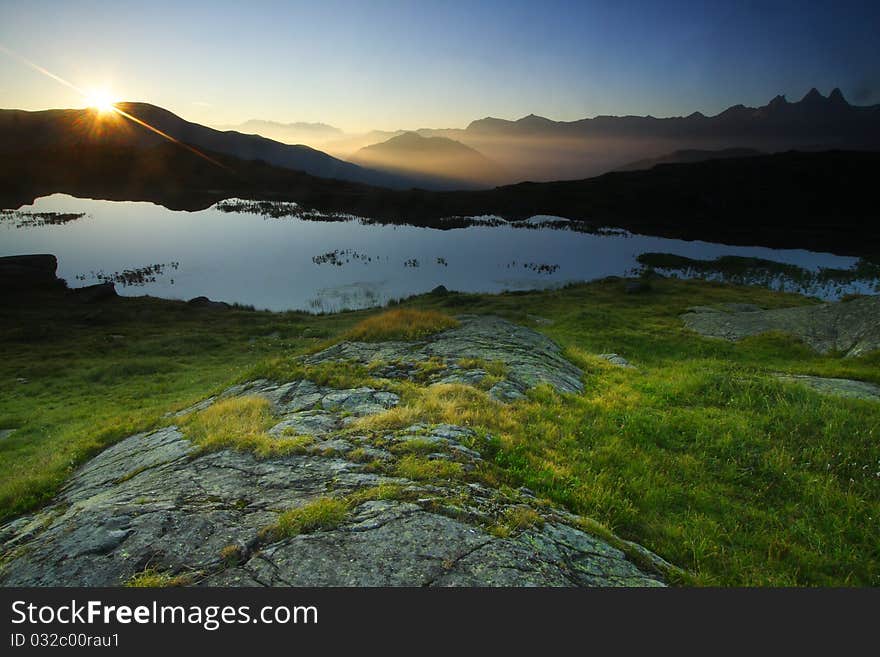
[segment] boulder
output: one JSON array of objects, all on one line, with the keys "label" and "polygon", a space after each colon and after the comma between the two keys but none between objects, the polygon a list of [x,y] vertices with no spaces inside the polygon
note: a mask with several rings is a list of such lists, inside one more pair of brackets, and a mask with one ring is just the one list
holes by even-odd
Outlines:
[{"label": "boulder", "polygon": [[638,294],[650,291],[652,286],[647,281],[639,280],[629,280],[625,282],[624,291],[627,294]]},{"label": "boulder", "polygon": [[230,305],[224,302],[214,301],[204,296],[199,296],[189,300],[187,304],[193,307],[204,308],[225,309],[230,308]]},{"label": "boulder", "polygon": [[76,300],[85,303],[93,303],[117,297],[114,283],[110,282],[106,282],[78,288],[73,288],[71,292]]},{"label": "boulder", "polygon": [[778,309],[762,310],[750,304],[728,304],[718,308],[694,307],[681,317],[687,327],[705,336],[735,341],[751,336],[772,331],[784,332],[795,336],[820,353],[838,352],[848,357],[861,356],[880,349],[880,296],[866,296],[847,301],[800,306]]},{"label": "boulder", "polygon": [[57,265],[57,260],[55,256],[50,254],[37,254],[0,257],[0,289],[5,291],[26,292],[30,290],[52,289],[64,289],[65,283],[56,277]]}]

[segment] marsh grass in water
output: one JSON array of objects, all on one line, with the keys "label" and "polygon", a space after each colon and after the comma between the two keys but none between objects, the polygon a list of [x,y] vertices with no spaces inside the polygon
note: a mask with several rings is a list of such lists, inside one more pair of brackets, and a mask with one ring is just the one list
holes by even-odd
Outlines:
[{"label": "marsh grass in water", "polygon": [[645,272],[657,269],[666,272],[675,272],[691,277],[718,279],[728,283],[755,285],[773,288],[795,290],[806,294],[815,293],[823,289],[836,290],[839,297],[848,284],[860,283],[876,292],[880,291],[880,261],[875,258],[861,258],[850,269],[820,268],[814,272],[796,265],[778,262],[755,257],[725,256],[710,260],[690,258],[673,254],[649,252],[638,255],[637,260]]}]

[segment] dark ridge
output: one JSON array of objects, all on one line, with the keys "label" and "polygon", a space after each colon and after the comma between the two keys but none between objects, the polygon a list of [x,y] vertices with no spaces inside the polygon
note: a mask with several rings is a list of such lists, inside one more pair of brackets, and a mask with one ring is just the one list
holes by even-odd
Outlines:
[{"label": "dark ridge", "polygon": [[58,192],[89,198],[152,201],[173,209],[198,210],[230,197],[291,201],[327,212],[350,213],[378,221],[448,228],[447,217],[495,214],[514,220],[540,214],[557,215],[598,226],[620,227],[639,233],[733,244],[806,249],[864,256],[880,255],[880,213],[874,190],[880,175],[880,152],[794,152],[676,164],[660,164],[648,170],[611,173],[585,180],[511,185],[483,191],[435,192],[423,190],[388,190],[345,181],[324,179],[266,164],[212,153],[226,168],[218,167],[177,146],[165,142],[151,149],[86,145],[30,151],[0,160],[0,207],[18,207],[39,197]]}]

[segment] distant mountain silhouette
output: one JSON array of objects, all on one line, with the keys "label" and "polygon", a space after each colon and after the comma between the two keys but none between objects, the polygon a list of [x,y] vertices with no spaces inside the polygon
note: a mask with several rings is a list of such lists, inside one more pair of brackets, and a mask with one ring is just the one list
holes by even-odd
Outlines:
[{"label": "distant mountain silhouette", "polygon": [[755,109],[737,104],[710,118],[698,112],[685,117],[657,118],[649,116],[600,116],[568,122],[559,122],[533,115],[514,121],[492,118],[473,121],[465,130],[470,133],[512,136],[595,137],[626,137],[694,139],[749,138],[782,142],[806,139],[808,145],[840,146],[851,140],[858,140],[861,145],[867,136],[874,148],[880,141],[880,105],[862,107],[849,104],[837,87],[825,98],[814,87],[799,102],[789,103],[784,96],[777,96],[766,105]]},{"label": "distant mountain silhouette", "polygon": [[311,146],[342,137],[345,133],[339,128],[323,123],[296,122],[286,123],[256,119],[252,119],[238,125],[222,125],[212,126],[219,130],[260,135],[287,144],[303,144]]},{"label": "distant mountain silhouette", "polygon": [[730,149],[710,150],[689,149],[676,151],[659,157],[643,159],[615,169],[619,171],[633,171],[650,169],[660,164],[689,163],[698,162],[715,159],[722,159],[754,156],[764,154],[760,151],[748,148],[728,148]]},{"label": "distant mountain silhouette", "polygon": [[[403,176],[369,170],[306,146],[284,144],[259,136],[230,131],[224,132],[187,121],[166,110],[147,103],[117,103],[118,108],[180,141],[200,149],[226,154],[245,160],[260,160],[276,166],[304,172],[315,176],[396,188],[413,187],[414,181]],[[33,111],[0,110],[0,153],[78,145],[132,146],[139,148],[153,147],[166,140],[161,136],[132,121],[117,114],[100,114],[94,109]]]},{"label": "distant mountain silhouette", "polygon": [[324,123],[297,122],[285,123],[259,119],[252,119],[240,124],[210,126],[218,130],[239,132],[258,135],[287,144],[304,145],[326,152],[339,159],[348,160],[359,148],[382,142],[405,133],[405,130],[372,130],[367,132],[349,133],[337,127]]},{"label": "distant mountain silhouette", "polygon": [[513,121],[489,117],[474,121],[465,129],[419,131],[426,136],[446,136],[477,149],[488,157],[501,163],[518,179],[541,181],[584,178],[624,167],[633,162],[660,157],[675,151],[692,150],[752,149],[765,152],[839,149],[880,150],[880,106],[855,106],[848,103],[838,88],[825,97],[813,88],[798,102],[789,102],[781,94],[762,107],[733,106],[714,116],[695,112],[687,116],[666,118],[646,116],[600,116],[572,121],[556,121],[533,115]]},{"label": "distant mountain silhouette", "polygon": [[[573,121],[556,121],[532,114],[514,121],[490,117],[473,121],[464,129],[424,128],[414,131],[423,137],[451,139],[476,151],[495,164],[500,176],[461,181],[470,168],[461,169],[457,176],[436,179],[437,171],[417,165],[430,173],[410,182],[429,188],[456,186],[476,187],[530,181],[544,182],[585,178],[616,170],[629,170],[637,162],[641,167],[652,161],[697,161],[704,158],[696,152],[748,150],[770,153],[792,150],[880,150],[880,106],[852,106],[836,88],[826,97],[813,88],[800,101],[790,102],[780,94],[761,107],[732,106],[712,117],[696,111],[685,116],[666,118],[646,116],[601,116]],[[402,131],[376,131],[360,134],[336,134],[318,128],[324,124],[283,124],[316,126],[312,132],[279,134],[273,131],[273,122],[252,121],[237,127],[287,142],[307,144],[337,158],[367,165],[366,154],[357,151],[406,133]],[[386,173],[403,173],[414,166],[396,158],[382,165]]]},{"label": "distant mountain silhouette", "polygon": [[365,147],[357,151],[349,160],[367,167],[413,177],[424,177],[426,188],[441,188],[452,189],[470,187],[491,187],[501,183],[508,175],[496,164],[474,149],[454,140],[442,137],[424,137],[415,132],[405,132],[386,141]]},{"label": "distant mountain silhouette", "polygon": [[[469,189],[526,181],[544,182],[582,179],[612,171],[667,162],[689,162],[731,156],[738,151],[784,152],[790,150],[880,150],[880,106],[853,106],[837,88],[826,97],[813,89],[798,102],[788,102],[784,96],[776,96],[768,104],[755,108],[737,104],[712,117],[696,112],[680,117],[605,116],[562,123],[532,114],[515,121],[487,118],[472,122],[466,129],[421,129],[411,133],[378,131],[351,136],[325,124],[278,124],[312,130],[311,143],[331,134],[320,150],[301,145],[286,144],[254,134],[217,130],[187,121],[163,109],[144,103],[121,103],[119,107],[186,144],[246,160],[257,160],[317,176],[392,188]],[[95,110],[53,110],[38,112],[0,109],[0,153],[81,144],[148,147],[158,144],[163,138],[137,124],[114,115],[102,120]],[[254,120],[245,125],[268,132],[272,123]]]},{"label": "distant mountain silhouette", "polygon": [[402,130],[389,131],[383,130],[372,130],[366,133],[344,134],[338,138],[326,141],[322,144],[322,148],[333,155],[342,159],[348,160],[360,149],[371,145],[380,143],[401,135],[408,131]]}]

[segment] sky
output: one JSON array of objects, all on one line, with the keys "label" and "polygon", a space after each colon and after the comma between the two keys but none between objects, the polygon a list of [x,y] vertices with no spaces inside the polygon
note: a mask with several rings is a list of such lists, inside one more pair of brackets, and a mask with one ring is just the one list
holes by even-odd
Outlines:
[{"label": "sky", "polygon": [[[713,115],[733,104],[762,105],[781,92],[796,101],[814,86],[825,94],[837,86],[853,104],[880,104],[880,2],[667,1],[607,0],[573,2],[364,0],[210,2],[31,0],[0,0],[0,46],[37,64],[82,89],[109,89],[117,99],[152,102],[200,124],[231,124],[254,118],[288,122],[321,120],[350,132],[437,127],[465,127],[470,121],[488,116],[513,119],[532,113],[563,121],[605,114],[685,115],[697,110]],[[84,106],[83,95],[32,69],[0,50],[0,107],[32,110]]]}]

